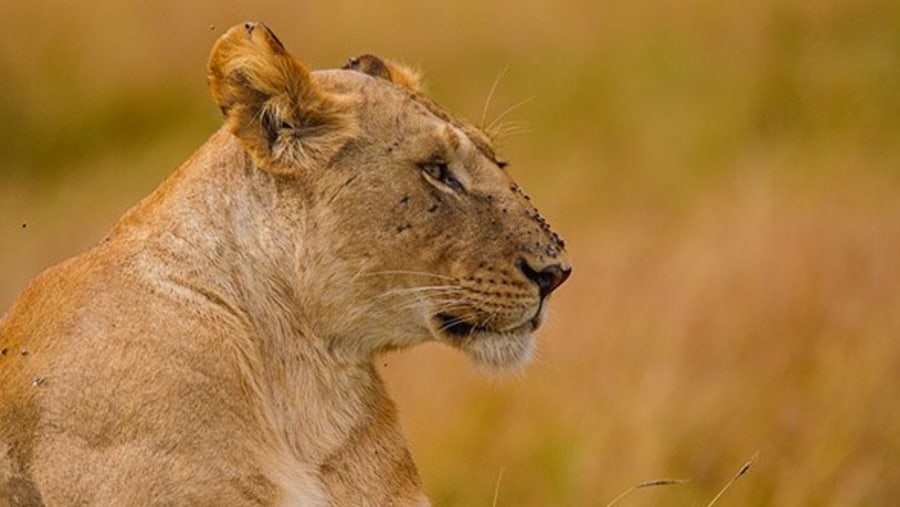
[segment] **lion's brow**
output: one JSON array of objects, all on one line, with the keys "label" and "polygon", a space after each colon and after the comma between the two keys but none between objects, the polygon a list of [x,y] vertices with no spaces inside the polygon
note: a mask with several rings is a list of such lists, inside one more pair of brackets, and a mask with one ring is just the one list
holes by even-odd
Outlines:
[{"label": "lion's brow", "polygon": [[488,136],[475,126],[457,119],[448,113],[428,97],[421,93],[413,91],[409,95],[410,99],[425,107],[431,114],[455,127],[464,133],[464,134],[481,153],[499,167],[505,167],[507,163],[498,159],[496,153],[490,144]]}]

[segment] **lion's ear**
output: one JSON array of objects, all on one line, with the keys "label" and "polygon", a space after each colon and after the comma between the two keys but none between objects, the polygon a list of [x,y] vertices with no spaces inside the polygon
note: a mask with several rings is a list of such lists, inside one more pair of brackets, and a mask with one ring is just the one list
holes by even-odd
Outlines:
[{"label": "lion's ear", "polygon": [[407,66],[369,54],[365,54],[360,56],[352,58],[344,65],[343,69],[359,71],[371,76],[384,79],[417,92],[421,91],[421,78],[419,72]]},{"label": "lion's ear", "polygon": [[306,67],[298,60],[289,54],[279,40],[265,25],[250,22],[230,28],[214,45],[208,63],[208,75],[212,96],[222,111],[231,132],[235,135],[261,168],[274,173],[288,174],[325,163],[345,142],[350,128],[350,120],[345,107],[338,98],[316,88]]}]

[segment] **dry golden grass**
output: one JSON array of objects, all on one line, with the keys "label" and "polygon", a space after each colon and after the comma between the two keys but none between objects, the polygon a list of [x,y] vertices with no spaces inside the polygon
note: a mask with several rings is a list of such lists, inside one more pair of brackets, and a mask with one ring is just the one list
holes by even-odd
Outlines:
[{"label": "dry golden grass", "polygon": [[[380,53],[423,67],[433,95],[451,109],[476,120],[498,74],[508,69],[493,94],[487,122],[521,100],[536,97],[504,119],[523,133],[502,139],[512,170],[569,243],[576,272],[553,303],[535,365],[515,378],[488,378],[471,371],[459,355],[433,345],[387,357],[382,361],[428,490],[438,505],[604,505],[634,484],[657,476],[690,479],[677,487],[641,488],[615,505],[703,505],[732,484],[716,505],[888,505],[900,498],[900,149],[900,4],[886,0],[839,1],[681,2],[458,2],[429,5],[409,0],[379,6],[342,0],[313,6],[292,2],[102,2],[10,2],[0,5],[0,76],[0,306],[6,307],[27,280],[42,268],[95,242],[123,210],[154,186],[219,124],[218,115],[206,94],[203,69],[208,49],[224,27],[247,18],[263,20],[315,67],[335,66],[362,50]],[[752,471],[730,484],[740,464],[758,450]]]}]

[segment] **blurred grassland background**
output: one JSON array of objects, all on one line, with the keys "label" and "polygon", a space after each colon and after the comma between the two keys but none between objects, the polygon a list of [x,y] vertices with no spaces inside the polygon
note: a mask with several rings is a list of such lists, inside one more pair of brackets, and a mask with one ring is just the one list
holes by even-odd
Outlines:
[{"label": "blurred grassland background", "polygon": [[749,457],[759,451],[755,467],[724,495],[721,505],[889,505],[900,501],[900,3],[890,0],[616,1],[374,2],[125,1],[0,2],[0,304],[4,309],[36,272],[97,242],[120,214],[186,159],[221,123],[205,83],[205,61],[213,41],[229,26],[249,18],[268,23],[293,53],[315,68],[335,67],[362,51],[397,58],[426,70],[429,93],[452,112],[477,122],[494,79],[506,68],[488,111],[489,120],[521,100],[532,99],[504,118],[525,132],[499,140],[514,174],[569,243],[575,274],[554,299],[535,363],[519,376],[493,378],[473,370],[457,352],[430,345],[384,358],[384,367],[428,492],[437,505],[491,505],[497,492],[497,506],[602,506],[634,483],[664,477],[691,479],[688,484],[636,491],[618,505],[704,505]]}]

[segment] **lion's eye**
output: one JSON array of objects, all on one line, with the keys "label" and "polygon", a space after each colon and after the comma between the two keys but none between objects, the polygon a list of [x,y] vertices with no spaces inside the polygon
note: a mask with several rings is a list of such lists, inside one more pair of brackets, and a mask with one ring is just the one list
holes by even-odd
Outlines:
[{"label": "lion's eye", "polygon": [[448,187],[457,192],[463,193],[464,189],[461,183],[455,177],[450,170],[448,164],[444,162],[430,162],[421,164],[420,167],[426,176],[432,180]]}]

